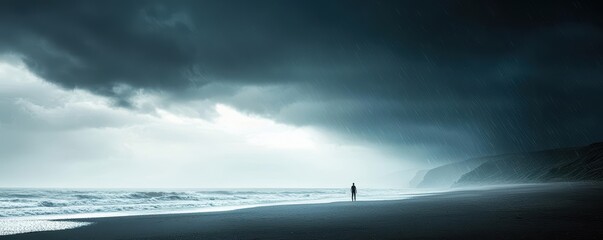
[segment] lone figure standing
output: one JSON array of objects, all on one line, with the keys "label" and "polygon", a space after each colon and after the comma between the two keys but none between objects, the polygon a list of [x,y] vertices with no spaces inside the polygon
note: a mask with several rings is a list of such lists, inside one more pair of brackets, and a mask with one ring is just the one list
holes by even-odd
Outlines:
[{"label": "lone figure standing", "polygon": [[354,182],[351,187],[352,201],[356,201],[356,191],[357,193],[356,186],[354,184]]}]

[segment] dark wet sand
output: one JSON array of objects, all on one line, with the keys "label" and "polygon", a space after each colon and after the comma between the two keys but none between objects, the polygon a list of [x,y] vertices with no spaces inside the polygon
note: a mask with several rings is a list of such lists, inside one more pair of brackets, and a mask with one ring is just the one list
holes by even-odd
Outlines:
[{"label": "dark wet sand", "polygon": [[69,230],[31,233],[0,237],[0,239],[208,239],[411,239],[603,239],[603,184],[587,183],[520,186],[487,190],[469,190],[391,201],[350,202],[262,207],[223,212],[84,219],[96,223],[90,226]]}]

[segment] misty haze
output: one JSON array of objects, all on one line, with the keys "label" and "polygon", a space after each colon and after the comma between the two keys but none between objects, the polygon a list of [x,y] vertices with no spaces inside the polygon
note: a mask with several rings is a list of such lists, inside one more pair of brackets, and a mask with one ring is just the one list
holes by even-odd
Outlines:
[{"label": "misty haze", "polygon": [[0,0],[0,239],[473,239],[603,239],[603,113],[603,4],[588,0],[562,1],[548,0],[362,1],[182,0],[170,1]]}]

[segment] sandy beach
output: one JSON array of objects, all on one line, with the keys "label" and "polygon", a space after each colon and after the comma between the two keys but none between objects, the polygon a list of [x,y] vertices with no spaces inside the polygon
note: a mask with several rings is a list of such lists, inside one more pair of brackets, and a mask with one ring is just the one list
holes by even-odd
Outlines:
[{"label": "sandy beach", "polygon": [[89,226],[74,229],[4,236],[0,239],[204,239],[599,239],[603,238],[603,185],[592,183],[560,183],[503,187],[487,190],[464,190],[402,200],[384,201],[367,201],[261,207],[222,212],[117,217],[73,220],[91,222]]}]

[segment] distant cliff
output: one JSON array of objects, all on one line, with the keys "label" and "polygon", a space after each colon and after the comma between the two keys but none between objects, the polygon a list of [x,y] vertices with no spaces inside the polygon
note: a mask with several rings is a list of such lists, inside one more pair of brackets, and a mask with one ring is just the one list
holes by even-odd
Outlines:
[{"label": "distant cliff", "polygon": [[425,170],[418,170],[415,174],[413,178],[409,181],[409,186],[412,187],[417,187],[423,180],[425,175],[429,170],[427,169],[423,169]]},{"label": "distant cliff", "polygon": [[580,149],[572,148],[566,149],[559,149],[543,151],[538,152],[510,154],[493,161],[489,161],[485,162],[478,167],[460,177],[455,185],[478,184],[495,184],[518,183],[545,182],[551,179],[546,178],[550,171],[561,164],[569,162],[580,156]]},{"label": "distant cliff", "polygon": [[467,160],[438,167],[430,170],[425,174],[419,187],[438,187],[472,185],[481,185],[515,183],[527,183],[561,181],[603,180],[603,143],[596,143],[583,147],[556,149],[535,152],[507,154]]},{"label": "distant cliff", "polygon": [[424,174],[421,182],[416,187],[430,188],[434,188],[449,187],[453,184],[464,174],[472,170],[487,160],[479,158],[449,164],[434,168],[428,171]]},{"label": "distant cliff", "polygon": [[603,180],[603,142],[592,144],[584,148],[580,149],[579,154],[575,159],[559,165],[551,169],[547,175],[543,176],[543,179],[550,180],[564,180],[568,179],[577,180]]}]

